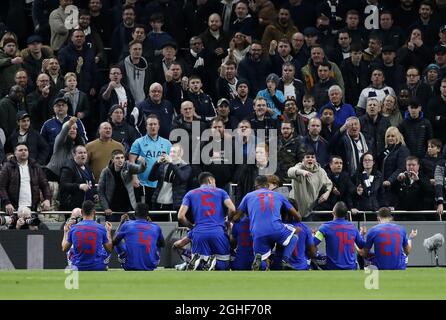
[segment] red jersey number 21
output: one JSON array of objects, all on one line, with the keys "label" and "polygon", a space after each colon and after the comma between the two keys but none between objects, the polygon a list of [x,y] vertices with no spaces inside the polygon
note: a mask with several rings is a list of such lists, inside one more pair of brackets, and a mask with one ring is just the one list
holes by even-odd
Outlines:
[{"label": "red jersey number 21", "polygon": [[215,206],[213,202],[207,201],[213,196],[210,194],[206,194],[201,196],[201,205],[204,206],[210,207],[210,209],[206,211],[205,211],[204,215],[207,216],[211,216],[215,214]]}]

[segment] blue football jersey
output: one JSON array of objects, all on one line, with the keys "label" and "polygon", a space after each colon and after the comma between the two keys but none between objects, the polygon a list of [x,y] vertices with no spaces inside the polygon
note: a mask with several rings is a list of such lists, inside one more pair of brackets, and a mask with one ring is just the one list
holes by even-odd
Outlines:
[{"label": "blue football jersey", "polygon": [[378,269],[389,270],[402,270],[406,268],[404,249],[408,244],[407,236],[404,227],[393,223],[382,223],[373,227],[368,231],[365,248],[370,249],[374,247],[375,258],[374,263]]},{"label": "blue football jersey", "polygon": [[311,229],[305,224],[301,222],[293,222],[292,225],[300,228],[300,232],[298,234],[298,242],[293,251],[290,257],[289,262],[295,269],[300,270],[306,270],[310,268],[307,262],[308,258],[306,253],[307,249],[314,245],[313,235]]},{"label": "blue football jersey", "polygon": [[356,227],[353,223],[341,218],[322,224],[314,237],[314,241],[317,246],[324,238],[326,245],[327,269],[331,270],[342,269],[357,269],[355,243],[359,248],[363,248],[365,243],[362,237]]},{"label": "blue football jersey", "polygon": [[116,236],[116,240],[120,241],[125,238],[127,257],[125,265],[125,270],[152,270],[157,267],[160,259],[157,245],[160,241],[164,240],[161,229],[157,224],[141,219],[130,221],[124,223]]},{"label": "blue football jersey", "polygon": [[223,231],[225,227],[225,218],[224,201],[230,197],[223,189],[206,186],[202,186],[198,188],[190,191],[183,197],[182,205],[188,206],[192,212],[195,225],[194,228],[194,232],[214,232],[216,227],[220,227]]},{"label": "blue football jersey", "polygon": [[72,244],[71,263],[81,271],[86,270],[106,270],[106,264],[103,260],[107,257],[106,251],[103,245],[109,242],[107,238],[107,232],[104,226],[92,220],[81,220],[79,223],[72,225],[66,240]]},{"label": "blue football jersey", "polygon": [[234,255],[233,269],[241,270],[251,270],[251,265],[254,259],[253,248],[253,241],[252,237],[250,233],[250,229],[249,218],[245,216],[240,221],[233,224],[232,231],[232,235],[237,242],[237,246]]},{"label": "blue football jersey", "polygon": [[[306,252],[310,247],[314,245],[313,235],[310,228],[305,224],[301,222],[293,222],[289,223],[294,227],[299,227],[300,231],[298,234],[298,241],[296,245],[293,250],[288,262],[297,270],[309,270],[308,258]],[[284,247],[280,245],[276,245],[276,250],[274,254],[273,269],[281,269],[281,263],[283,256]]]},{"label": "blue football jersey", "polygon": [[247,194],[242,200],[238,209],[248,214],[250,222],[250,230],[253,237],[259,237],[268,235],[282,227],[283,224],[281,220],[281,210],[283,206],[287,211],[294,207],[291,204],[283,195],[265,188],[262,188]]}]

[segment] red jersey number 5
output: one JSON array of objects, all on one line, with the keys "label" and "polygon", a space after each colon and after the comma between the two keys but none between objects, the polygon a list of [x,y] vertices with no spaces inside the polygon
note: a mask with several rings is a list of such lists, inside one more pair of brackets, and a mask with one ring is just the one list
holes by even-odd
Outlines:
[{"label": "red jersey number 5", "polygon": [[201,196],[201,205],[204,206],[210,207],[210,210],[205,211],[204,215],[206,216],[210,216],[215,214],[215,206],[213,202],[208,201],[210,197],[211,199],[212,197],[212,195],[210,194],[206,194]]}]

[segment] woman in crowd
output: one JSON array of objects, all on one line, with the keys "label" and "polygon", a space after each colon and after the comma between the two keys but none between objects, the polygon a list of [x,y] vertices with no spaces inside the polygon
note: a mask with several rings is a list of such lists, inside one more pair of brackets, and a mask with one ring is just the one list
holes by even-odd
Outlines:
[{"label": "woman in crowd", "polygon": [[250,42],[248,41],[248,37],[240,32],[236,32],[238,33],[235,33],[229,44],[228,53],[228,57],[224,60],[230,60],[235,61],[238,66],[240,62],[245,56],[249,51],[250,47]]},{"label": "woman in crowd", "polygon": [[371,152],[367,152],[361,157],[359,165],[355,175],[353,177],[353,182],[356,187],[356,192],[353,198],[353,204],[354,208],[352,211],[360,210],[363,211],[376,211],[381,207],[386,205],[386,201],[385,192],[383,186],[383,177],[380,171],[377,170],[375,164],[375,160]]},{"label": "woman in crowd", "polygon": [[412,31],[405,44],[398,50],[397,55],[401,65],[407,70],[410,66],[414,66],[418,68],[418,70],[423,70],[433,59],[433,54],[431,50],[427,47],[423,41],[423,35],[420,29],[414,28]]},{"label": "woman in crowd", "polygon": [[61,131],[56,137],[52,156],[46,167],[46,173],[52,194],[52,202],[54,210],[58,210],[58,200],[60,172],[63,165],[67,160],[72,158],[72,148],[77,145],[83,145],[86,143],[78,132],[76,123],[77,119],[76,117],[71,117],[70,120],[64,123]]},{"label": "woman in crowd", "polygon": [[77,145],[83,145],[86,143],[78,132],[76,123],[77,119],[76,117],[71,117],[69,121],[64,124],[60,133],[56,136],[53,153],[49,162],[47,165],[47,171],[46,173],[49,181],[59,181],[60,172],[61,168],[65,161],[72,158],[72,148]]},{"label": "woman in crowd", "polygon": [[[400,173],[405,171],[406,167],[406,158],[411,154],[405,144],[404,137],[396,127],[390,127],[386,130],[385,137],[385,149],[378,157],[378,164],[383,174],[383,187],[388,191],[385,195],[390,195],[390,188],[395,183],[397,178]],[[390,198],[387,202],[392,202]]]},{"label": "woman in crowd", "polygon": [[382,116],[384,117],[388,117],[388,118],[392,127],[397,127],[403,120],[401,113],[399,109],[397,101],[397,97],[392,95],[387,95],[383,101],[382,112]]}]

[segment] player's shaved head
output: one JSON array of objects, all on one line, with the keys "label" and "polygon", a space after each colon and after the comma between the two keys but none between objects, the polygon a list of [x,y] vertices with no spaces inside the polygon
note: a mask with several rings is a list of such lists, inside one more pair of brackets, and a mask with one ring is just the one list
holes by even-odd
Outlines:
[{"label": "player's shaved head", "polygon": [[263,188],[268,188],[269,184],[268,182],[268,178],[264,175],[260,175],[255,178],[255,187],[256,189]]},{"label": "player's shaved head", "polygon": [[135,217],[140,218],[147,218],[149,211],[149,206],[145,203],[140,203],[142,202],[138,203],[137,202],[135,209]]},{"label": "player's shaved head", "polygon": [[336,203],[333,209],[333,212],[336,217],[341,218],[346,217],[348,211],[348,207],[347,206],[343,201],[340,201]]}]

